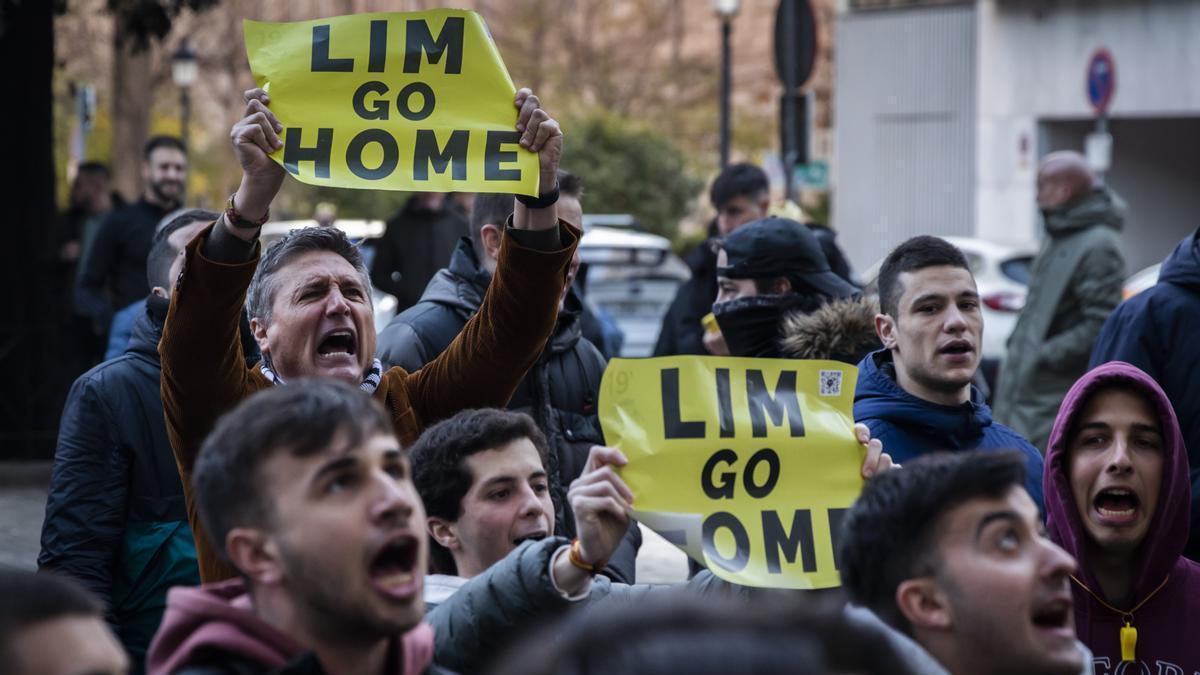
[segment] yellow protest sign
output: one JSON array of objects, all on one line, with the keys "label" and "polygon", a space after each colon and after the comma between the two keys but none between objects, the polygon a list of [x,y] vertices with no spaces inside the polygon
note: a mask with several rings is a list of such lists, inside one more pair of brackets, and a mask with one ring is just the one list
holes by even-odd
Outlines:
[{"label": "yellow protest sign", "polygon": [[857,368],[840,362],[688,356],[647,359],[615,359],[609,363],[601,384],[600,417],[607,443],[619,448],[630,460],[620,473],[635,495],[636,517],[727,581],[758,587],[810,589],[840,586],[834,543],[843,515],[862,489],[861,465],[866,452],[854,437],[852,411]]},{"label": "yellow protest sign", "polygon": [[538,194],[538,160],[536,154],[521,148],[515,125],[518,112],[513,103],[515,88],[480,15],[464,10],[433,10],[409,13],[374,13],[289,23],[243,22],[248,57],[256,83],[270,94],[271,108],[286,128],[281,135],[285,146],[271,155],[301,182],[325,186],[413,191],[457,191]]}]

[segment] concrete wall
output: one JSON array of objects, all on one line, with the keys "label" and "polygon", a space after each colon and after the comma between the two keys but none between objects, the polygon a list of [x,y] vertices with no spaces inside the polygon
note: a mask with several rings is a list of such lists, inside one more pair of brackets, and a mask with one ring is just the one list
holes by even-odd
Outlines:
[{"label": "concrete wall", "polygon": [[[1200,0],[1059,0],[1051,3],[1028,0],[981,0],[978,7],[976,218],[979,236],[1004,241],[1029,241],[1036,238],[1041,225],[1034,203],[1036,162],[1045,144],[1039,141],[1039,125],[1045,122],[1089,121],[1092,117],[1085,90],[1086,63],[1095,49],[1104,46],[1114,55],[1117,71],[1117,88],[1110,114],[1119,121],[1111,128],[1115,136],[1113,182],[1131,202],[1130,218],[1147,239],[1129,239],[1131,261],[1144,259],[1181,231],[1178,219],[1194,207],[1195,165],[1195,132],[1190,123],[1150,124],[1151,119],[1200,117]],[[1072,149],[1083,150],[1081,133],[1056,136],[1055,149],[1070,141]],[[1191,148],[1190,161],[1183,149]]]},{"label": "concrete wall", "polygon": [[857,270],[869,266],[906,238],[921,233],[970,236],[974,229],[975,107],[975,7],[965,6],[844,13],[838,25],[837,81],[834,112],[836,135],[832,218],[843,247]]}]

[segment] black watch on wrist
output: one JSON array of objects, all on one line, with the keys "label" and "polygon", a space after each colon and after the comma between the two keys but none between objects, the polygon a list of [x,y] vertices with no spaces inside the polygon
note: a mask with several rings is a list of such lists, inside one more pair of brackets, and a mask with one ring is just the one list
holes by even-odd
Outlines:
[{"label": "black watch on wrist", "polygon": [[553,190],[549,192],[539,194],[537,198],[526,195],[517,194],[516,199],[527,208],[534,209],[546,208],[554,204],[558,201],[560,194],[559,186],[556,180]]}]

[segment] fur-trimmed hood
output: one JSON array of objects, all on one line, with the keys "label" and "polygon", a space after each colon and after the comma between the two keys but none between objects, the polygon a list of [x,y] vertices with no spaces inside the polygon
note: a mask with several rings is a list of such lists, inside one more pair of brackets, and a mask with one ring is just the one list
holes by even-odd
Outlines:
[{"label": "fur-trimmed hood", "polygon": [[785,317],[782,323],[781,351],[785,357],[800,359],[830,359],[856,364],[869,353],[882,347],[875,330],[874,317],[879,311],[878,298],[872,294],[829,301],[811,313],[794,312]]}]

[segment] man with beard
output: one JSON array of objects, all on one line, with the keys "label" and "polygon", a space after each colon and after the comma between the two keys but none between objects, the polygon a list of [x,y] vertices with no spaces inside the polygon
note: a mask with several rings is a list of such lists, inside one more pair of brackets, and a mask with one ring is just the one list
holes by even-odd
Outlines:
[{"label": "man with beard", "polygon": [[873,309],[873,304],[863,298],[856,288],[832,272],[819,242],[810,229],[798,222],[781,217],[768,217],[746,224],[722,239],[717,257],[718,294],[712,308],[721,332],[705,336],[705,341],[723,339],[730,355],[744,357],[779,358],[786,356],[805,358],[839,358],[853,363],[879,344],[870,325],[860,321],[858,330],[846,331],[845,340],[831,341],[825,349],[809,348],[803,354],[785,353],[783,346],[785,322],[796,322],[824,307],[830,315],[860,316]]},{"label": "man with beard", "polygon": [[[246,110],[230,134],[244,177],[220,218],[188,244],[159,347],[162,358],[162,397],[168,433],[182,478],[203,581],[231,578],[236,572],[219,558],[196,516],[191,493],[191,472],[202,441],[220,416],[255,391],[307,378],[338,380],[369,392],[391,412],[395,433],[404,445],[413,443],[424,428],[463,409],[505,406],[527,370],[536,361],[554,327],[560,297],[579,234],[576,228],[557,219],[557,174],[562,145],[562,132],[527,88],[514,95],[514,125],[521,130],[521,146],[538,154],[541,197],[517,197],[512,218],[503,231],[496,270],[486,298],[456,339],[438,357],[412,374],[399,367],[385,370],[375,356],[376,340],[368,274],[359,251],[338,228],[312,227],[293,231],[259,255],[258,235],[287,172],[268,155],[282,146],[282,125],[267,106],[269,98],[261,88],[245,92]],[[247,368],[238,334],[244,306],[263,361]]]},{"label": "man with beard", "polygon": [[145,144],[142,172],[145,188],[138,201],[111,212],[101,223],[81,267],[76,289],[78,310],[93,319],[102,330],[107,331],[113,312],[145,297],[149,291],[145,273],[145,266],[156,226],[166,214],[180,207],[184,200],[188,168],[187,150],[179,139],[168,136],[155,136]]},{"label": "man with beard", "polygon": [[1042,504],[1042,456],[1035,447],[1011,429],[995,422],[981,393],[971,384],[979,365],[983,323],[978,290],[963,253],[946,241],[929,235],[908,239],[889,254],[882,265],[878,281],[880,312],[875,318],[875,329],[884,347],[861,360],[854,406],[855,420],[866,424],[897,462],[904,463],[924,453],[941,450],[1018,449],[1027,457],[1026,488],[1037,504]]},{"label": "man with beard", "polygon": [[1085,650],[1076,641],[1069,576],[1077,570],[1072,556],[1046,537],[1035,503],[1021,486],[1026,480],[1023,457],[1016,452],[935,453],[872,478],[844,518],[838,556],[842,584],[853,606],[851,613],[865,621],[882,622],[894,630],[894,639],[916,671],[929,675],[1076,675],[1092,672]]}]

